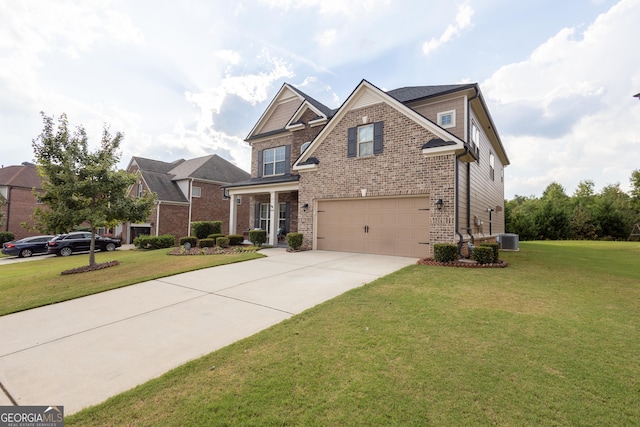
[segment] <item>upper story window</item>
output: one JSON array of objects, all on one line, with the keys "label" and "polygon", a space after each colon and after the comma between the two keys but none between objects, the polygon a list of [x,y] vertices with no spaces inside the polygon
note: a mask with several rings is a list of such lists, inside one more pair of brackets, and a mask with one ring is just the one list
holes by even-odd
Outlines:
[{"label": "upper story window", "polygon": [[383,122],[376,122],[373,123],[351,128],[348,129],[348,134],[347,157],[367,157],[383,153]]},{"label": "upper story window", "polygon": [[201,187],[192,186],[192,197],[199,198],[201,197]]},{"label": "upper story window", "polygon": [[452,111],[447,111],[438,113],[437,115],[437,119],[438,125],[439,125],[443,128],[448,128],[455,127],[456,117],[455,110],[450,110]]},{"label": "upper story window", "polygon": [[373,155],[373,124],[357,127],[357,149],[358,151],[357,156],[360,157],[369,156]]},{"label": "upper story window", "polygon": [[476,148],[479,147],[480,139],[480,133],[479,129],[474,122],[472,124],[471,134],[471,138],[472,146],[473,144]]},{"label": "upper story window", "polygon": [[303,143],[300,149],[300,153],[302,154],[308,148],[311,143],[311,141],[310,141]]},{"label": "upper story window", "polygon": [[493,180],[494,180],[495,176],[495,163],[494,154],[491,152],[490,151],[489,157],[490,175],[490,179]]},{"label": "upper story window", "polygon": [[137,188],[137,197],[142,197],[143,195],[143,190],[144,190],[142,182],[139,182]]},{"label": "upper story window", "polygon": [[263,153],[262,175],[265,176],[283,174],[286,172],[286,150],[284,145],[283,146],[270,149],[265,149]]}]

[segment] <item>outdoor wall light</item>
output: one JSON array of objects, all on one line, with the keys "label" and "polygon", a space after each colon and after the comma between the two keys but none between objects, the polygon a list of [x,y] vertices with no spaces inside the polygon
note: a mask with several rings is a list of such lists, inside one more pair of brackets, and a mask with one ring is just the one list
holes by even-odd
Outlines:
[{"label": "outdoor wall light", "polygon": [[435,204],[437,209],[440,210],[442,209],[444,203],[442,199],[438,199]]},{"label": "outdoor wall light", "polygon": [[304,213],[305,211],[306,213],[309,207],[309,204],[307,203],[306,202],[303,206]]}]

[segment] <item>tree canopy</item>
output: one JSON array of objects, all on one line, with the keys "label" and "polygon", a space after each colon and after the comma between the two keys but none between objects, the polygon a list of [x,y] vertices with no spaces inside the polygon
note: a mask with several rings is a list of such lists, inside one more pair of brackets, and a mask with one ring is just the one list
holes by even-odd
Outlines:
[{"label": "tree canopy", "polygon": [[627,239],[635,223],[640,222],[640,170],[635,170],[631,176],[631,190],[628,194],[622,191],[619,184],[606,185],[598,194],[594,189],[594,182],[590,180],[581,180],[572,196],[568,196],[562,186],[556,182],[551,183],[544,191],[541,198],[517,196],[512,200],[505,202],[506,231],[519,234],[521,240],[550,239],[611,239],[622,240]]},{"label": "tree canopy", "polygon": [[36,193],[37,200],[46,207],[38,207],[34,212],[35,228],[42,232],[53,233],[65,233],[82,224],[88,224],[92,231],[92,238],[89,265],[95,265],[94,242],[97,227],[111,227],[119,223],[143,221],[147,218],[155,200],[152,195],[136,198],[127,196],[128,190],[137,180],[136,175],[116,169],[120,156],[118,149],[125,134],[118,132],[112,136],[107,125],[104,126],[100,148],[94,151],[89,150],[87,134],[83,126],[78,126],[74,132],[70,132],[67,116],[63,113],[59,118],[56,130],[53,118],[42,113],[44,126],[42,132],[32,143],[39,173],[43,179],[42,193]]}]

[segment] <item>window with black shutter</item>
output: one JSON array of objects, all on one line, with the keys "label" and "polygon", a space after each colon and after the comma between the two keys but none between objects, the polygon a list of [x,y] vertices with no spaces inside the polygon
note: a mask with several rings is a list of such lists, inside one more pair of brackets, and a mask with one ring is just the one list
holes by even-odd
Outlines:
[{"label": "window with black shutter", "polygon": [[366,157],[382,153],[383,151],[383,122],[377,122],[373,123],[351,128],[348,129],[347,157]]}]

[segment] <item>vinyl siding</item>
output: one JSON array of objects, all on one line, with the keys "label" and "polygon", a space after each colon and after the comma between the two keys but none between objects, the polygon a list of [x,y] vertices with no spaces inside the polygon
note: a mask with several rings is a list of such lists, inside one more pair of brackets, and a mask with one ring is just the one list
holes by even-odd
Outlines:
[{"label": "vinyl siding", "polygon": [[260,134],[276,130],[283,129],[300,105],[301,101],[297,99],[285,102],[276,106],[275,110],[261,128],[257,130],[256,134]]},{"label": "vinyl siding", "polygon": [[415,111],[437,124],[438,124],[437,117],[438,113],[455,110],[456,114],[456,118],[455,127],[447,128],[446,130],[461,139],[465,140],[465,132],[466,122],[464,113],[465,99],[464,97],[458,97],[453,99],[441,101],[424,105],[414,106],[412,107]]}]

